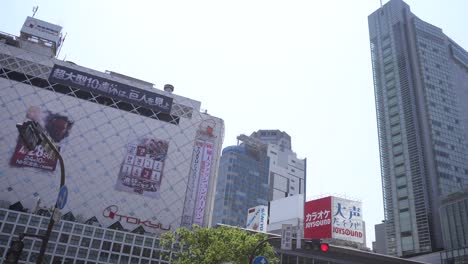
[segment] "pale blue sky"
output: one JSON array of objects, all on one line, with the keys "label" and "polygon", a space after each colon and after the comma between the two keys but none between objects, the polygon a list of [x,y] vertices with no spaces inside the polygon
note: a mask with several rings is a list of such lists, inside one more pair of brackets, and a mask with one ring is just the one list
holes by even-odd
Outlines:
[{"label": "pale blue sky", "polygon": [[[175,85],[175,93],[201,101],[203,107],[211,114],[224,119],[226,128],[224,146],[236,144],[237,134],[248,134],[259,129],[280,129],[292,136],[293,150],[300,156],[308,158],[307,175],[309,197],[325,194],[339,194],[361,199],[367,228],[367,243],[370,247],[374,237],[374,225],[383,219],[383,212],[376,121],[368,36],[367,16],[381,6],[379,0],[278,1],[274,0],[200,1],[92,1],[2,0],[0,6],[0,31],[18,35],[25,18],[32,13],[32,6],[39,5],[37,18],[62,25],[68,34],[59,57],[99,71],[111,70],[154,83],[160,89],[167,83]],[[407,0],[413,13],[422,19],[440,28],[463,47],[468,49],[468,0]]]}]

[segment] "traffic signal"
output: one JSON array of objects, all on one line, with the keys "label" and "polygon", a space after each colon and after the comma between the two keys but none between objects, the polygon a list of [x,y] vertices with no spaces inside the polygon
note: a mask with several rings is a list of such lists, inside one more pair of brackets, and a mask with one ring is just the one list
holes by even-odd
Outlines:
[{"label": "traffic signal", "polygon": [[6,255],[5,263],[11,264],[15,264],[19,261],[22,251],[24,247],[24,242],[20,240],[15,240],[17,241],[12,241],[9,249]]},{"label": "traffic signal", "polygon": [[329,246],[328,243],[321,243],[320,246],[321,251],[323,252],[327,252],[329,250]]},{"label": "traffic signal", "polygon": [[306,240],[304,244],[306,249],[311,249],[316,251],[327,252],[329,251],[329,244],[320,240],[321,239],[313,239],[311,240]]}]

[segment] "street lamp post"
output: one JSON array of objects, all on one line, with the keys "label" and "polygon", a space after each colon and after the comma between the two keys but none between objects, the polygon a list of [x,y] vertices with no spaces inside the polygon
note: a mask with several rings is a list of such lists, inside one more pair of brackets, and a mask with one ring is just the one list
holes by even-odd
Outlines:
[{"label": "street lamp post", "polygon": [[[50,148],[50,149],[58,159],[60,164],[60,172],[61,176],[60,181],[60,189],[65,185],[65,173],[64,162],[62,157],[56,145],[55,144],[44,131],[44,129],[37,122],[29,121],[22,124],[17,124],[18,129],[21,137],[25,143],[26,147],[30,149],[34,149],[38,145],[43,145],[46,149]],[[55,207],[53,212],[51,215],[48,226],[46,232],[43,237],[39,235],[35,237],[41,238],[42,242],[39,254],[37,258],[37,264],[42,264],[50,236],[55,222],[53,218],[55,213],[57,213],[58,207],[57,203],[55,203]],[[31,235],[25,234],[27,236]]]},{"label": "street lamp post", "polygon": [[281,239],[281,237],[270,237],[268,238],[257,243],[257,244],[253,250],[251,255],[249,257],[249,264],[252,264],[256,254],[257,249],[262,245],[267,242],[275,239]]}]

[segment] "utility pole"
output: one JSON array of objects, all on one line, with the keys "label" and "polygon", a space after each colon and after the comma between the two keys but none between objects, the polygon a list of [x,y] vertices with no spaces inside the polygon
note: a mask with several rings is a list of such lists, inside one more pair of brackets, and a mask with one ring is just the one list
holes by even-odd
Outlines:
[{"label": "utility pole", "polygon": [[[28,121],[21,124],[17,124],[16,126],[19,132],[19,134],[25,145],[28,149],[33,150],[39,145],[42,145],[47,151],[51,152],[58,158],[60,165],[60,171],[61,175],[60,182],[60,189],[65,186],[65,173],[64,162],[62,157],[57,147],[54,142],[50,138],[40,124],[34,121]],[[22,234],[23,238],[25,236],[37,237],[42,239],[42,242],[39,254],[37,258],[37,264],[43,264],[43,261],[48,242],[51,234],[54,223],[54,214],[58,213],[58,204],[56,201],[54,210],[50,218],[46,233],[43,236],[39,235],[26,234]],[[21,241],[22,239],[20,235]]]}]

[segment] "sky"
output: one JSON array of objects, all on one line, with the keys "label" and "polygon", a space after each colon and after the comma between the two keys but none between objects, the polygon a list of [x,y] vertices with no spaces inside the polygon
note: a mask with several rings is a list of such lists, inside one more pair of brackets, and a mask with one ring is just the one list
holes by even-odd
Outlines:
[{"label": "sky", "polygon": [[[235,1],[213,0],[130,1],[106,0],[95,1],[87,0],[74,1],[46,0],[0,0],[0,30],[17,36],[27,16],[31,16],[33,6],[40,6],[35,17],[62,26],[67,36],[58,58],[74,62],[82,66],[101,71],[110,70],[153,83],[161,90],[166,83],[174,85],[176,94],[200,101],[209,114],[222,118],[225,123],[224,147],[237,144],[237,135],[251,133],[260,129],[277,129],[287,132],[292,138],[292,149],[301,158],[307,158],[307,197],[312,198],[328,194],[362,200],[368,247],[374,239],[374,225],[384,220],[376,119],[369,41],[367,16],[380,7],[380,0],[329,0],[325,1],[301,0],[239,0]],[[440,28],[450,37],[468,50],[467,17],[468,0],[407,0],[412,12],[422,19]]]}]

